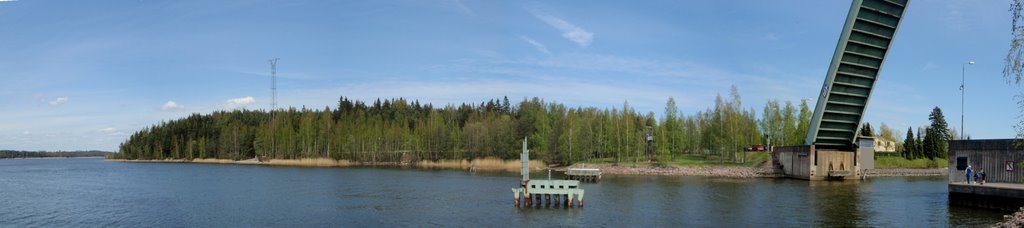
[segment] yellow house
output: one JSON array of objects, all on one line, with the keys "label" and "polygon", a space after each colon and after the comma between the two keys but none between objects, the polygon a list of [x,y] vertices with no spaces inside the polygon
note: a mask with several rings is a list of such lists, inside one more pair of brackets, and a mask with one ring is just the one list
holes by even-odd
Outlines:
[{"label": "yellow house", "polygon": [[896,143],[893,141],[889,140],[879,137],[874,137],[874,151],[877,153],[892,153],[896,152]]}]

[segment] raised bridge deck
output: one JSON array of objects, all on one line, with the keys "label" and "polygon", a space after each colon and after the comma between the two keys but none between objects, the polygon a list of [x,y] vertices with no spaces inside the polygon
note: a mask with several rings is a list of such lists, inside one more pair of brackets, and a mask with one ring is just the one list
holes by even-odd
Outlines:
[{"label": "raised bridge deck", "polygon": [[805,144],[825,148],[844,149],[849,150],[853,148],[865,110],[889,49],[902,19],[909,0],[854,0],[852,4],[815,107]]}]

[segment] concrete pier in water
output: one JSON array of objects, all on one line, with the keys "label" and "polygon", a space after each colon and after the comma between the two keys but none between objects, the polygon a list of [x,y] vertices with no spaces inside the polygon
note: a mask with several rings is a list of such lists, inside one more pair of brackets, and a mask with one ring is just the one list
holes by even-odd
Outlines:
[{"label": "concrete pier in water", "polygon": [[571,180],[575,180],[589,182],[596,182],[600,180],[602,173],[600,169],[596,168],[568,168],[565,175],[567,179]]},{"label": "concrete pier in water", "polygon": [[523,140],[523,150],[521,154],[522,165],[521,170],[522,179],[519,188],[511,188],[514,195],[514,203],[515,207],[522,207],[541,206],[550,207],[552,199],[554,200],[554,206],[571,207],[578,206],[583,208],[583,201],[584,191],[580,186],[580,181],[574,180],[552,180],[549,173],[548,179],[534,180],[530,180],[529,169],[529,151],[527,148],[527,139]]}]

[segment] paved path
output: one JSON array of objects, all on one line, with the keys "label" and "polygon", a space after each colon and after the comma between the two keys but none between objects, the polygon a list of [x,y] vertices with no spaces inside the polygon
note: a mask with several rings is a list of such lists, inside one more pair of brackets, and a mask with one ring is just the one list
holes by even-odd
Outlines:
[{"label": "paved path", "polygon": [[1024,190],[1024,184],[1010,183],[986,183],[982,185],[980,185],[976,183],[969,184],[969,185],[963,182],[958,182],[954,183],[950,183],[950,185],[963,186],[987,187],[994,188],[1010,189],[1019,190]]}]

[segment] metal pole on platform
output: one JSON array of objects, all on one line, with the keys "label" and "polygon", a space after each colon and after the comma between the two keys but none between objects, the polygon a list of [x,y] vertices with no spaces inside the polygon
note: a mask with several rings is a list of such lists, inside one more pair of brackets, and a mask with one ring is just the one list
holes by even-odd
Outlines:
[{"label": "metal pole on platform", "polygon": [[960,139],[963,140],[965,135],[966,135],[966,132],[964,128],[964,118],[965,108],[964,104],[965,84],[965,69],[966,65],[974,65],[975,61],[972,60],[962,64],[962,82],[960,87],[961,95],[961,107],[962,111],[961,114],[961,118]]}]

